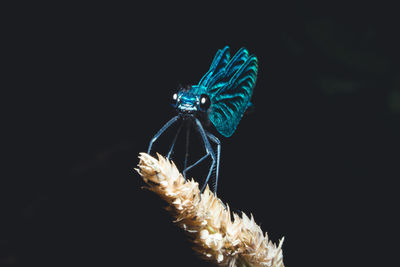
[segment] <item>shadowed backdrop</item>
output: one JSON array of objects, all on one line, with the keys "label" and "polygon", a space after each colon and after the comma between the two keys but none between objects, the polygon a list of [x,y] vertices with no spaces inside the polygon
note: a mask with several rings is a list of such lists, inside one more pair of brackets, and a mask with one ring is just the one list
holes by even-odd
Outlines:
[{"label": "shadowed backdrop", "polygon": [[[233,210],[251,213],[274,242],[285,236],[283,248],[285,265],[334,266],[356,264],[375,252],[376,246],[393,234],[390,226],[395,225],[393,211],[395,196],[394,179],[398,178],[400,97],[399,43],[395,29],[396,16],[375,7],[320,7],[299,4],[291,7],[262,6],[236,7],[181,7],[177,10],[167,6],[74,6],[34,7],[41,12],[31,13],[29,7],[19,8],[18,16],[9,20],[15,67],[19,74],[13,87],[20,96],[20,107],[13,115],[24,117],[15,135],[18,145],[9,156],[18,158],[13,173],[2,188],[0,244],[0,264],[32,266],[116,266],[135,266],[142,262],[147,266],[207,266],[196,257],[183,233],[173,225],[163,202],[150,192],[141,189],[143,183],[133,169],[138,163],[138,153],[146,150],[152,135],[175,114],[169,99],[179,85],[196,84],[207,70],[217,50],[230,44],[232,56],[242,45],[259,58],[259,74],[253,97],[255,111],[242,119],[234,135],[228,139],[218,135],[222,143],[219,195]],[[378,259],[371,257],[367,262],[378,263]]]}]

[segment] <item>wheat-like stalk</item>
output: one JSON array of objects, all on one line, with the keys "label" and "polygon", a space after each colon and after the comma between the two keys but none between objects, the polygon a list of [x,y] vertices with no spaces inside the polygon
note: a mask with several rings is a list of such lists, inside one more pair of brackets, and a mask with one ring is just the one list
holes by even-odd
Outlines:
[{"label": "wheat-like stalk", "polygon": [[206,259],[214,262],[221,266],[257,266],[284,267],[281,248],[283,241],[283,237],[277,246],[268,240],[267,233],[263,234],[261,228],[256,224],[252,215],[248,217],[243,212],[241,216],[230,212],[228,204],[225,208],[221,201],[207,187],[199,198],[199,184],[193,180],[186,180],[173,163],[158,154],[158,160],[145,153],[141,153],[137,171],[148,185],[148,189],[156,193],[169,204],[167,208],[175,218],[174,222],[193,238],[194,250]]}]

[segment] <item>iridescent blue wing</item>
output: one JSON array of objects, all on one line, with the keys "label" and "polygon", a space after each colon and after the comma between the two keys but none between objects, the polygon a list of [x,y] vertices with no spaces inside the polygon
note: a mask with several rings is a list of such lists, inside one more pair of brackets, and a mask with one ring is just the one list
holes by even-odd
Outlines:
[{"label": "iridescent blue wing", "polygon": [[197,87],[200,88],[206,89],[207,93],[210,97],[218,91],[224,86],[228,83],[233,74],[244,64],[248,57],[248,52],[245,48],[241,48],[234,56],[230,61],[229,48],[227,45],[223,50],[219,50],[214,58],[214,59],[209,70],[203,77],[199,83]]},{"label": "iridescent blue wing", "polygon": [[243,48],[241,48],[234,56],[229,62],[226,66],[225,75],[223,75],[227,78],[231,78],[234,73],[239,70],[239,69],[247,60],[249,56],[247,49]]},{"label": "iridescent blue wing", "polygon": [[220,73],[224,71],[224,69],[228,62],[230,57],[229,47],[227,46],[221,50],[221,49],[217,52],[207,73],[203,76],[198,85],[200,87],[207,88],[211,88],[212,86],[215,82],[215,77],[219,75]]},{"label": "iridescent blue wing", "polygon": [[242,48],[226,65],[218,74],[212,78],[213,83],[209,83],[207,88],[211,101],[211,106],[209,114],[209,118],[219,132],[223,135],[227,137],[231,136],[236,129],[238,124],[247,108],[250,104],[250,101],[256,81],[258,68],[258,63],[257,58],[253,55],[249,56],[247,50]]}]

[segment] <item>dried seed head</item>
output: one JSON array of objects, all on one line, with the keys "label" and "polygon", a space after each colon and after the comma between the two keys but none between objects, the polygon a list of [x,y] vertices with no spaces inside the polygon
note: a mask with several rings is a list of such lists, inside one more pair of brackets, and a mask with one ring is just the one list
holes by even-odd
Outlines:
[{"label": "dried seed head", "polygon": [[221,266],[255,266],[284,267],[282,256],[283,237],[278,246],[269,241],[267,234],[264,235],[260,227],[255,222],[252,214],[250,218],[243,213],[241,217],[235,213],[231,213],[228,205],[225,209],[220,200],[207,187],[199,199],[199,185],[193,179],[186,181],[173,163],[158,154],[158,160],[145,153],[141,153],[137,171],[142,177],[146,184],[148,189],[156,193],[169,204],[167,208],[175,218],[174,222],[192,236],[194,245],[193,249],[206,259],[214,262]]}]

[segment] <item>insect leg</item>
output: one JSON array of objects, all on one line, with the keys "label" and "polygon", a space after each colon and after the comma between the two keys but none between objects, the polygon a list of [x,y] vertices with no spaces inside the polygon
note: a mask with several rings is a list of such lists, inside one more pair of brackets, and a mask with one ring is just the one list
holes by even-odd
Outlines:
[{"label": "insect leg", "polygon": [[186,180],[186,172],[189,170],[194,167],[205,159],[211,154],[208,153],[205,155],[196,162],[185,169],[184,168],[183,174]]},{"label": "insect leg", "polygon": [[[187,123],[186,134],[186,140],[185,157],[184,162],[183,175],[186,180],[186,173],[188,170],[187,166],[189,153],[189,141],[190,131],[191,123]],[[199,162],[197,162],[189,168],[189,169],[193,167],[194,165],[198,163]]]},{"label": "insect leg", "polygon": [[175,144],[177,140],[177,138],[182,128],[183,124],[181,124],[178,129],[175,135],[173,140],[169,151],[166,158],[169,159],[170,159],[171,154],[172,154]]},{"label": "insect leg", "polygon": [[189,153],[189,142],[190,130],[191,124],[187,124],[186,135],[186,149],[185,154],[184,167],[183,169],[185,170],[187,166],[188,159]]},{"label": "insect leg", "polygon": [[179,119],[179,117],[178,115],[174,117],[163,126],[154,136],[151,140],[149,144],[148,151],[147,149],[147,154],[150,154],[153,143],[158,139],[160,135],[174,123]]},{"label": "insect leg", "polygon": [[207,138],[207,136],[202,125],[200,121],[197,118],[195,119],[197,127],[202,137],[207,153],[208,154],[210,155],[212,159],[212,163],[208,174],[204,184],[202,187],[201,191],[200,189],[201,194],[204,190],[209,180],[215,165],[216,161],[216,157],[214,152]]},{"label": "insect leg", "polygon": [[214,158],[210,167],[209,172],[205,181],[200,191],[200,193],[201,193],[205,190],[206,186],[207,185],[212,173],[212,172],[214,168],[215,162]]},{"label": "insect leg", "polygon": [[221,145],[219,139],[212,134],[208,132],[206,132],[206,134],[212,142],[213,141],[216,145],[217,143],[217,151],[216,168],[216,173],[214,187],[214,193],[216,196],[217,192],[218,180],[219,174],[220,156],[221,149]]}]

